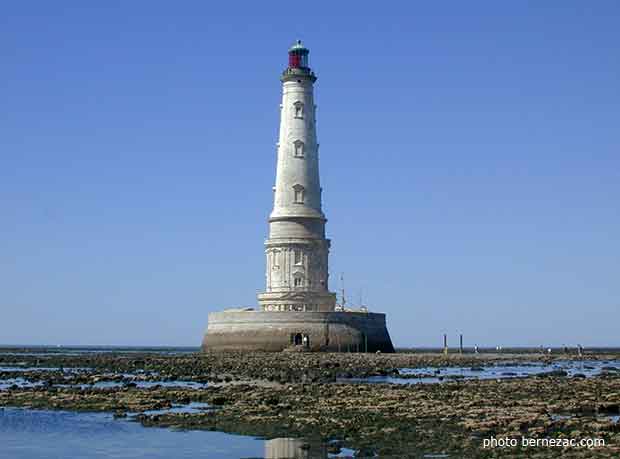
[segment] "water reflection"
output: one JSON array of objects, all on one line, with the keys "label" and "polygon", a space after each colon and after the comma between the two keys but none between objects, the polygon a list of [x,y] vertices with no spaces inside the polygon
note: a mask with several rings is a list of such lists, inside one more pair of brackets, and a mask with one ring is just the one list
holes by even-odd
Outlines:
[{"label": "water reflection", "polygon": [[[292,438],[281,438],[266,440],[245,436],[207,431],[176,431],[158,428],[145,428],[141,424],[125,420],[115,420],[110,413],[79,413],[62,411],[34,410],[15,408],[0,408],[0,456],[15,459],[47,459],[53,457],[77,457],[85,459],[107,458],[128,459],[160,459],[174,457],[236,459],[242,457],[278,459],[321,459],[354,456],[354,451],[340,448],[334,443],[329,445]],[[204,404],[195,404],[187,409],[204,409]]]},{"label": "water reflection", "polygon": [[320,442],[294,438],[275,438],[277,439],[265,440],[264,459],[316,459],[339,458],[368,457],[374,457],[374,453],[368,451],[363,456],[359,456],[356,451],[338,446],[338,442],[331,442],[327,444]]},{"label": "water reflection", "polygon": [[264,454],[265,459],[324,459],[329,457],[326,445],[307,442],[308,441],[292,438],[278,438],[276,439],[266,440]]}]

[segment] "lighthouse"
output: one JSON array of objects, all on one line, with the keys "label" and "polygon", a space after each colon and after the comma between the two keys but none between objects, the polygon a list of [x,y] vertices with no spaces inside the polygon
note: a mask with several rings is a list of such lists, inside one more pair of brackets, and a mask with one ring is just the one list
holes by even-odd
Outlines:
[{"label": "lighthouse", "polygon": [[288,51],[288,64],[280,77],[282,85],[282,97],[280,107],[280,127],[277,148],[276,175],[273,190],[273,208],[268,218],[269,232],[265,245],[266,267],[265,277],[266,283],[265,291],[258,294],[258,308],[248,307],[231,308],[209,313],[207,330],[202,341],[203,351],[274,351],[395,352],[386,325],[385,314],[370,312],[365,308],[355,309],[335,308],[336,295],[328,290],[330,240],[325,237],[326,218],[322,209],[322,191],[319,172],[319,147],[316,130],[316,108],[313,91],[317,78],[309,65],[309,50],[298,40]]},{"label": "lighthouse", "polygon": [[316,130],[316,108],[313,92],[317,77],[309,66],[309,50],[298,40],[288,51],[288,65],[281,75],[282,87],[282,98],[280,106],[280,126],[277,147],[277,162],[273,209],[269,217],[269,237],[265,243],[266,263],[266,291],[258,295],[259,307],[265,311],[303,311],[334,311],[336,296],[328,290],[328,260],[330,241],[325,236],[326,219],[322,209],[322,191],[319,172],[319,147]]}]

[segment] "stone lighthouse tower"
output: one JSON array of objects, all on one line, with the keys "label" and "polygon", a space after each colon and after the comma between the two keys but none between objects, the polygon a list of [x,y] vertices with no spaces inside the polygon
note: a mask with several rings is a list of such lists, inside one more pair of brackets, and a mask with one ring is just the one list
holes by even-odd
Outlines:
[{"label": "stone lighthouse tower", "polygon": [[203,351],[277,351],[290,350],[342,352],[395,352],[387,329],[385,314],[370,312],[365,308],[335,308],[336,295],[328,289],[328,260],[330,241],[325,236],[326,219],[322,209],[322,196],[319,175],[319,151],[316,130],[316,109],[313,96],[313,86],[317,79],[308,62],[309,50],[299,41],[288,50],[288,66],[281,75],[282,97],[273,209],[269,217],[269,236],[265,243],[266,265],[266,290],[258,295],[258,311],[251,307],[237,307],[209,313],[207,329],[202,342]]},{"label": "stone lighthouse tower", "polygon": [[335,295],[328,290],[328,257],[330,242],[325,236],[326,219],[321,207],[321,189],[319,175],[319,148],[316,131],[316,108],[313,95],[313,87],[317,78],[310,68],[308,60],[309,50],[298,40],[289,50],[288,66],[282,74],[282,102],[280,106],[280,128],[277,149],[277,169],[274,189],[274,206],[269,218],[269,237],[265,244],[266,250],[266,291],[258,295],[259,306],[265,311],[334,311]]}]

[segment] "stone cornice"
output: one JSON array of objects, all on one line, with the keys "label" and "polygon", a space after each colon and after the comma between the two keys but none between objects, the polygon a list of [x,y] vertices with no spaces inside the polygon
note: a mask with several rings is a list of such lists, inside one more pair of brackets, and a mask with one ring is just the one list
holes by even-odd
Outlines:
[{"label": "stone cornice", "polygon": [[285,82],[295,80],[303,79],[308,80],[314,83],[317,79],[316,75],[309,69],[290,68],[285,69],[280,78],[282,82]]},{"label": "stone cornice", "polygon": [[265,241],[265,245],[267,248],[276,247],[284,247],[307,246],[313,246],[320,245],[318,246],[325,244],[328,248],[330,245],[330,239],[318,238],[314,239],[306,238],[275,238],[273,239],[268,239]]},{"label": "stone cornice", "polygon": [[324,214],[314,209],[303,206],[300,205],[298,209],[289,207],[283,208],[276,208],[271,214],[269,218],[269,222],[282,221],[301,219],[317,219],[327,223],[327,220]]}]

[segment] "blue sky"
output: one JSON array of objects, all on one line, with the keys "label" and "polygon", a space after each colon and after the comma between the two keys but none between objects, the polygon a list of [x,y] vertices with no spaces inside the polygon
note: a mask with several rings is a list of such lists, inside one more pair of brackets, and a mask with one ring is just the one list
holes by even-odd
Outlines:
[{"label": "blue sky", "polygon": [[614,1],[460,2],[345,3],[341,2],[129,2],[27,1],[4,4],[0,25],[0,344],[39,344],[199,345],[209,312],[232,306],[257,304],[255,295],[264,288],[264,243],[274,180],[280,92],[279,73],[285,68],[287,47],[298,37],[311,49],[310,62],[318,77],[316,92],[324,208],[332,241],[331,288],[337,291],[343,271],[350,302],[358,303],[360,292],[372,310],[385,312],[396,345],[439,345],[446,332],[454,345],[460,332],[468,345],[619,345],[620,301],[620,57],[620,4]]}]

